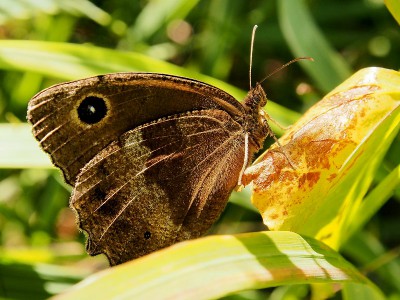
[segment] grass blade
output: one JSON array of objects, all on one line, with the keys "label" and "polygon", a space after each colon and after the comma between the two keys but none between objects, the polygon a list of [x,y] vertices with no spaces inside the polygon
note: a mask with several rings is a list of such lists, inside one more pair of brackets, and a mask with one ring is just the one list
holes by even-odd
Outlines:
[{"label": "grass blade", "polygon": [[379,298],[381,294],[357,270],[337,253],[316,240],[305,238],[291,232],[260,232],[230,236],[213,236],[182,243],[144,257],[104,271],[89,277],[78,285],[68,293],[56,297],[56,299],[110,299],[114,297],[121,299],[204,299],[216,298],[231,293],[243,290],[263,288],[286,284],[297,284],[315,282],[353,282],[361,284],[361,289],[365,289],[374,294]]},{"label": "grass blade", "polygon": [[278,1],[278,9],[280,25],[286,40],[295,56],[299,57],[304,56],[309,56],[315,59],[315,64],[305,63],[300,64],[313,79],[318,86],[323,92],[327,93],[352,74],[351,69],[342,57],[334,50],[316,25],[306,5],[304,0],[293,1],[289,0]]}]

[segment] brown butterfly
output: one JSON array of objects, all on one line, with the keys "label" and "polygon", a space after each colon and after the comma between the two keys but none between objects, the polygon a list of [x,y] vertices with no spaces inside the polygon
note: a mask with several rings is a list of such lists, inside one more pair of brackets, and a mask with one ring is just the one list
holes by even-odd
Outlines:
[{"label": "brown butterfly", "polygon": [[226,205],[230,193],[238,184],[254,153],[262,147],[265,137],[272,133],[262,110],[266,102],[266,95],[258,83],[241,103],[225,92],[215,87],[195,80],[168,75],[147,73],[115,73],[56,85],[41,92],[29,100],[28,119],[33,126],[33,133],[45,151],[49,153],[54,164],[61,169],[67,182],[74,187],[70,205],[77,212],[80,228],[88,233],[87,252],[93,256],[104,252],[113,266],[178,242],[202,236],[218,218]]}]

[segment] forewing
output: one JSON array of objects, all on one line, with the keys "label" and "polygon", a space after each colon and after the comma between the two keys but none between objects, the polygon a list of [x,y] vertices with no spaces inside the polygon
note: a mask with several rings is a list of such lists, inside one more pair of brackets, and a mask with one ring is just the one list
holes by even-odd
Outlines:
[{"label": "forewing", "polygon": [[220,110],[203,110],[172,116],[142,125],[123,134],[118,140],[113,142],[91,160],[78,176],[71,200],[71,205],[77,212],[81,229],[87,232],[89,237],[87,248],[90,255],[105,253],[113,265],[141,256],[179,241],[197,237],[205,233],[220,215],[226,204],[230,193],[237,183],[239,174],[244,162],[244,130],[227,112]]},{"label": "forewing", "polygon": [[[219,89],[197,81],[168,75],[145,73],[117,73],[89,78],[53,86],[38,94],[30,100],[28,108],[28,120],[33,126],[33,132],[45,151],[49,153],[54,164],[61,169],[67,182],[73,185],[79,172],[97,153],[123,133],[147,122],[174,114],[203,109],[221,109],[228,112],[235,120],[242,117],[244,108],[233,97]],[[84,100],[91,97],[104,102],[106,110],[104,117],[92,124],[84,123],[78,112],[78,108]]]}]

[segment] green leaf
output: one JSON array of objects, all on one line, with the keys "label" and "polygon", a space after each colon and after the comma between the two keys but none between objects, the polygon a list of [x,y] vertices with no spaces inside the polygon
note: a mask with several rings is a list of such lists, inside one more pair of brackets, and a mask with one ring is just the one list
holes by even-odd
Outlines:
[{"label": "green leaf", "polygon": [[[1,272],[0,281],[1,286],[0,291],[0,299],[47,299],[49,296],[63,292],[72,286],[77,282],[88,275],[89,272],[83,268],[59,266],[41,263],[31,264],[22,263],[2,258],[0,261],[0,268]],[[35,253],[31,253],[31,255],[36,255]],[[28,252],[35,252],[32,250]]]},{"label": "green leaf", "polygon": [[10,20],[17,19],[23,19],[34,18],[38,13],[56,14],[61,10],[69,13],[73,15],[85,16],[102,25],[106,25],[110,23],[111,19],[110,15],[87,0],[74,1],[68,0],[56,0],[38,1],[16,0],[2,0],[0,3],[0,24],[4,23]]},{"label": "green leaf", "polygon": [[248,289],[257,289],[286,284],[317,283],[327,282],[331,283],[352,282],[359,284],[359,288],[375,295],[376,299],[383,298],[378,290],[350,264],[337,253],[318,241],[300,236],[291,232],[260,232],[230,236],[214,236],[181,243],[147,256],[95,274],[87,278],[66,294],[60,295],[55,299],[111,299],[117,297],[121,299],[156,299],[161,297],[165,299],[209,299]]},{"label": "green leaf", "polygon": [[50,159],[40,148],[37,142],[32,135],[31,128],[28,124],[0,124],[0,168],[48,168],[52,167]]},{"label": "green leaf", "polygon": [[352,221],[343,233],[342,242],[343,243],[353,235],[356,231],[361,229],[369,220],[386,202],[393,194],[395,189],[400,186],[400,166],[398,166],[391,171],[389,175],[388,175],[363,199],[358,208],[359,209],[354,208],[354,217],[351,219]]},{"label": "green leaf", "polygon": [[304,0],[299,0],[295,1],[289,0],[282,0],[278,2],[278,9],[280,26],[287,42],[289,45],[294,55],[298,57],[307,56],[311,57],[315,60],[315,64],[305,63],[301,63],[302,66],[323,92],[328,92],[352,74],[351,69],[345,61],[332,47],[321,32],[315,23],[312,16],[308,10]]},{"label": "green leaf", "polygon": [[[365,300],[374,300],[379,298],[379,296],[373,293],[372,293],[358,284],[350,283],[345,283],[343,287],[343,299],[346,300],[362,299]],[[381,299],[385,299],[384,297],[380,297]]]},{"label": "green leaf", "polygon": [[400,2],[397,0],[386,0],[384,1],[389,11],[399,24],[400,26]]},{"label": "green leaf", "polygon": [[142,10],[138,17],[136,18],[135,23],[128,32],[129,47],[133,47],[136,42],[144,41],[149,39],[149,37],[172,21],[175,20],[184,20],[188,13],[198,4],[199,0],[154,0],[148,1],[147,5]]},{"label": "green leaf", "polygon": [[397,246],[392,249],[387,249],[378,236],[365,230],[355,233],[341,249],[341,252],[348,258],[357,265],[359,269],[363,274],[367,274],[371,277],[373,277],[375,282],[379,282],[382,290],[392,289],[395,293],[400,294],[400,271],[399,250]]}]

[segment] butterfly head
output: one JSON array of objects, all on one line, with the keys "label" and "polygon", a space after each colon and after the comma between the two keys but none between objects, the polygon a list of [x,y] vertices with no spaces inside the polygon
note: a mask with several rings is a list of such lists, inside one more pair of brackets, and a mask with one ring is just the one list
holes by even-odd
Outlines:
[{"label": "butterfly head", "polygon": [[264,140],[271,132],[270,128],[267,121],[266,115],[263,110],[263,108],[267,102],[267,97],[265,92],[261,85],[258,82],[255,87],[250,90],[245,98],[242,103],[247,111],[246,118],[246,123],[245,128],[249,134],[250,140],[254,146],[255,150],[259,150],[263,145]]},{"label": "butterfly head", "polygon": [[243,101],[244,106],[250,111],[255,111],[257,114],[260,109],[266,105],[267,101],[266,93],[262,87],[258,82],[256,86],[249,91],[246,97]]}]

